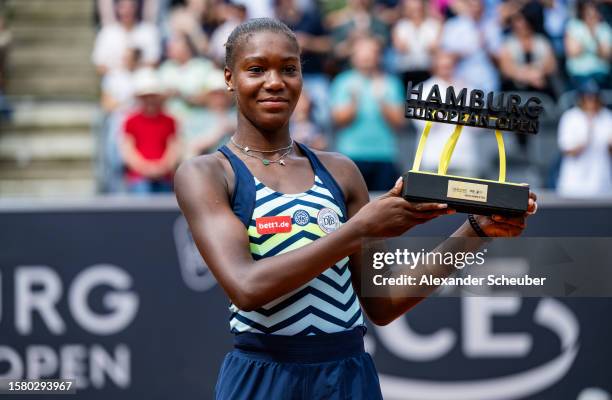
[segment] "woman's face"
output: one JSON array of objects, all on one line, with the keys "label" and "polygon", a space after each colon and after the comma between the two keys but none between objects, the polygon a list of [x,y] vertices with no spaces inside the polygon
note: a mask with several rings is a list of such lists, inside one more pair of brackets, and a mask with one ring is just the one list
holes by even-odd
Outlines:
[{"label": "woman's face", "polygon": [[531,34],[531,29],[525,18],[521,14],[517,14],[512,17],[511,23],[512,29],[516,36],[526,36]]},{"label": "woman's face", "polygon": [[235,49],[234,60],[234,65],[225,69],[225,78],[228,85],[234,89],[238,110],[243,115],[256,127],[265,131],[274,131],[280,129],[286,125],[299,99],[302,87],[302,78],[299,54],[299,49],[283,33],[265,32],[254,33],[248,37]]},{"label": "woman's face", "polygon": [[191,50],[185,39],[180,37],[177,37],[170,40],[167,45],[167,49],[168,57],[173,60],[181,64],[182,64],[188,61],[192,58]]},{"label": "woman's face", "polygon": [[601,103],[597,95],[590,94],[586,94],[581,96],[579,100],[579,104],[583,111],[587,113],[597,113],[601,107]]},{"label": "woman's face", "polygon": [[593,26],[597,25],[600,21],[600,15],[598,10],[595,5],[591,4],[585,5],[583,17],[586,24],[592,26]]},{"label": "woman's face", "polygon": [[409,18],[421,18],[425,15],[425,10],[424,5],[422,0],[403,0],[403,11],[405,16]]}]

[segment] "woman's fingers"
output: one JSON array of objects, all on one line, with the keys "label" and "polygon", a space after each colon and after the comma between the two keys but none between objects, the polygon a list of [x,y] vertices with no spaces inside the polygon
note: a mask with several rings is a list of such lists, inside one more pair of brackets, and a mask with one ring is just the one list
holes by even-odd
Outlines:
[{"label": "woman's fingers", "polygon": [[419,219],[426,220],[435,218],[439,216],[453,214],[457,211],[453,209],[437,209],[439,210],[423,211],[424,212],[416,211],[409,211],[408,215],[415,219]]},{"label": "woman's fingers", "polygon": [[448,204],[444,203],[423,203],[407,202],[406,208],[411,211],[419,212],[424,211],[433,211],[443,209],[448,209]]},{"label": "woman's fingers", "polygon": [[538,206],[536,200],[531,198],[529,200],[527,212],[526,211],[527,215],[532,215],[536,213],[537,211]]}]

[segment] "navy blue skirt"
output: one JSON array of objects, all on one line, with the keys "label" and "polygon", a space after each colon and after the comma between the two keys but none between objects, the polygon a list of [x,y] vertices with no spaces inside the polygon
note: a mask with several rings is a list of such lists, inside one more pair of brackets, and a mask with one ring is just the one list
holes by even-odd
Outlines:
[{"label": "navy blue skirt", "polygon": [[306,400],[319,399],[338,400],[343,399],[360,400],[377,400],[382,398],[378,377],[371,356],[365,352],[363,342],[364,328],[356,328],[350,331],[330,334],[307,336],[287,336],[247,333],[237,334],[234,339],[234,350],[227,354],[221,367],[215,391],[216,400],[240,400],[277,399]]}]

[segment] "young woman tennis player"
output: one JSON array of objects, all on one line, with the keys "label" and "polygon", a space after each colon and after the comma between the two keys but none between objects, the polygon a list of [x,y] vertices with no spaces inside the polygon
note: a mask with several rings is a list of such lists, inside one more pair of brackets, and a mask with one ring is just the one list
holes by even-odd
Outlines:
[{"label": "young woman tennis player", "polygon": [[[227,355],[222,365],[216,388],[216,399],[382,399],[376,371],[372,360],[363,348],[364,320],[362,309],[374,324],[386,324],[404,313],[421,299],[412,297],[373,298],[360,295],[361,264],[360,251],[362,238],[396,236],[415,226],[442,215],[453,213],[446,204],[410,203],[401,198],[401,180],[386,194],[371,203],[364,181],[355,165],[345,157],[335,153],[315,152],[292,140],[288,129],[290,117],[302,90],[299,47],[295,36],[283,23],[270,19],[253,19],[237,27],[227,40],[225,78],[228,89],[234,93],[238,111],[237,130],[230,143],[215,154],[197,157],[183,164],[176,173],[175,189],[180,206],[189,224],[195,241],[207,264],[231,300],[230,328],[234,336],[235,349]],[[476,217],[481,228],[488,236],[514,236],[522,233],[526,218]],[[467,222],[454,234],[460,236],[478,236]],[[530,201],[530,211],[536,210],[534,195]]]}]

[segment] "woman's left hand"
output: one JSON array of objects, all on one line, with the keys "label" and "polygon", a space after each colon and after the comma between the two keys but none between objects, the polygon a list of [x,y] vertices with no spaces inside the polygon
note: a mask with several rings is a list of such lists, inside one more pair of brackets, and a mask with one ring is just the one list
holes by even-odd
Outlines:
[{"label": "woman's left hand", "polygon": [[537,209],[537,195],[530,191],[529,196],[528,210],[524,215],[512,217],[497,215],[487,216],[475,215],[476,220],[486,235],[490,237],[513,237],[518,236],[522,233],[526,226],[526,221],[527,217],[536,213]]}]

